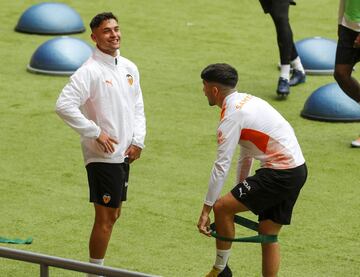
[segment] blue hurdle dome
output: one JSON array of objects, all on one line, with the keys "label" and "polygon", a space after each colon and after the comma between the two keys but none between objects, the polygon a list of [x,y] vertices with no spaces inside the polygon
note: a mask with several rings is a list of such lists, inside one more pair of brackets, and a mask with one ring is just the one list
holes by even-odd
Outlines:
[{"label": "blue hurdle dome", "polygon": [[360,121],[360,105],[352,99],[345,94],[338,85],[337,83],[330,83],[319,88],[312,93],[305,103],[301,115],[304,117],[310,119],[324,121],[343,122],[347,122]]},{"label": "blue hurdle dome", "polygon": [[334,71],[337,42],[333,40],[328,39],[319,37],[315,37],[311,38],[307,38],[299,41],[295,43],[296,48],[305,70],[307,74],[329,75],[333,74]]},{"label": "blue hurdle dome", "polygon": [[65,34],[80,33],[86,31],[82,20],[79,14],[73,9],[67,5],[62,3],[48,3],[44,3],[36,4],[27,9],[21,16],[15,28],[16,31],[20,32],[36,34]]},{"label": "blue hurdle dome", "polygon": [[40,73],[54,75],[71,75],[91,56],[93,49],[90,45],[80,39],[68,37],[59,37],[47,41],[38,47],[31,58],[30,63],[27,67],[30,72]]}]

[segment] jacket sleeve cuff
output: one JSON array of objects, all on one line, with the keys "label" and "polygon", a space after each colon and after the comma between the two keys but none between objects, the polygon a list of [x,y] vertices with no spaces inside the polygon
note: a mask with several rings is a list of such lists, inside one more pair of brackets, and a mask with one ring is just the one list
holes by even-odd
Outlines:
[{"label": "jacket sleeve cuff", "polygon": [[212,207],[214,204],[215,203],[207,200],[205,200],[204,203],[205,204]]},{"label": "jacket sleeve cuff", "polygon": [[133,140],[131,144],[136,146],[142,149],[145,148],[145,145],[142,143],[137,142]]}]

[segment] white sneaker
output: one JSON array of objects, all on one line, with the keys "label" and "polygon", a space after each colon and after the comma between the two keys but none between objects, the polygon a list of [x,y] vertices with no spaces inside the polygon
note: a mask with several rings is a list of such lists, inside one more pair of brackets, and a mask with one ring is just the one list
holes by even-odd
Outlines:
[{"label": "white sneaker", "polygon": [[351,146],[355,148],[360,148],[360,136],[359,138],[351,142]]}]

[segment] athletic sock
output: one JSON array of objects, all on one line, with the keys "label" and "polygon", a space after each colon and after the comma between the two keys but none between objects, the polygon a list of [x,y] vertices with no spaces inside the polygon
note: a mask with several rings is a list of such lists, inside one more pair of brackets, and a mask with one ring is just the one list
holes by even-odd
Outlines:
[{"label": "athletic sock", "polygon": [[302,72],[302,73],[306,73],[305,72],[304,68],[302,64],[299,56],[298,56],[292,61],[291,62],[291,66],[295,69]]},{"label": "athletic sock", "polygon": [[222,250],[218,249],[216,251],[216,257],[215,264],[214,266],[222,271],[225,268],[229,258],[231,251],[231,249],[226,250]]},{"label": "athletic sock", "polygon": [[[90,258],[89,261],[91,263],[99,265],[104,265],[104,259],[96,259]],[[87,274],[87,277],[102,277],[104,276],[100,276],[92,274]]]},{"label": "athletic sock", "polygon": [[290,75],[290,64],[284,64],[286,65],[281,65],[280,72],[280,77],[289,81]]}]

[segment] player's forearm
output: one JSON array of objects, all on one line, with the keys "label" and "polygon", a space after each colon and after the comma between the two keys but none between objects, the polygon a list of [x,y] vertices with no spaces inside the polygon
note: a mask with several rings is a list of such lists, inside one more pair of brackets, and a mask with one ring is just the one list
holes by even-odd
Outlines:
[{"label": "player's forearm", "polygon": [[82,136],[89,138],[94,138],[94,139],[99,137],[101,131],[99,126],[96,125],[94,121],[89,120],[82,114],[78,108],[69,106],[63,106],[59,104],[59,105],[56,106],[56,112],[64,121],[69,126]]},{"label": "player's forearm", "polygon": [[212,206],[210,206],[206,204],[204,204],[202,209],[201,216],[208,216],[210,213],[212,209]]}]

